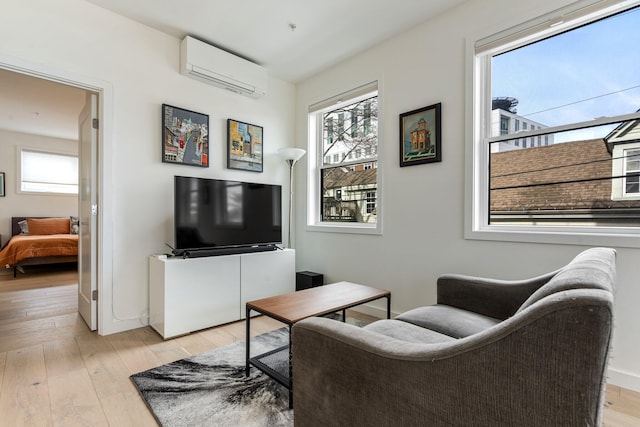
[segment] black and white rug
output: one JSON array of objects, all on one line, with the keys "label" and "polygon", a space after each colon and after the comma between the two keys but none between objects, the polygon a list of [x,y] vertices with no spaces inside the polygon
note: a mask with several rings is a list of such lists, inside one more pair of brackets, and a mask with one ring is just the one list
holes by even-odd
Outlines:
[{"label": "black and white rug", "polygon": [[[164,427],[209,426],[223,427],[228,426],[293,426],[293,412],[288,405],[288,390],[255,368],[251,368],[249,377],[245,377],[245,341],[240,341],[233,344],[132,375],[131,379],[160,425]],[[267,352],[288,342],[288,332],[285,327],[251,339],[251,355]]]}]

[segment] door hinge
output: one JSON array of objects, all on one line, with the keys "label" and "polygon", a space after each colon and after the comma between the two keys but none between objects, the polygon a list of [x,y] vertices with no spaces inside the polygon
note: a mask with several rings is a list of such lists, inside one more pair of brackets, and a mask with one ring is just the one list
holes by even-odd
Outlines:
[{"label": "door hinge", "polygon": [[92,301],[97,301],[98,299],[98,292],[97,290],[93,290],[92,293]]},{"label": "door hinge", "polygon": [[92,121],[92,125],[93,129],[99,129],[99,119],[97,118],[93,118]]}]

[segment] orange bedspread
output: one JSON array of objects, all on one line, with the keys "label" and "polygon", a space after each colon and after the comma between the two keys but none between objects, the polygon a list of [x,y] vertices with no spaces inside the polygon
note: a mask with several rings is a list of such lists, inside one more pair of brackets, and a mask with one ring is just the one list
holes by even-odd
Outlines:
[{"label": "orange bedspread", "polygon": [[51,235],[14,235],[0,254],[0,267],[10,268],[24,259],[30,258],[52,256],[73,256],[78,254],[78,235],[74,234],[55,234]]}]

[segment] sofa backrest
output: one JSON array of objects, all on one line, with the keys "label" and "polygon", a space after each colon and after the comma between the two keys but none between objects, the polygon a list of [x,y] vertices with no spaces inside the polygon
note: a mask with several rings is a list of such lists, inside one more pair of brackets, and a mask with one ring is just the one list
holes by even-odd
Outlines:
[{"label": "sofa backrest", "polygon": [[573,289],[600,289],[613,292],[613,288],[616,278],[615,264],[616,254],[615,250],[610,248],[590,248],[577,255],[568,265],[563,268],[550,280],[531,295],[522,305],[517,312],[519,312],[545,297],[555,293]]}]

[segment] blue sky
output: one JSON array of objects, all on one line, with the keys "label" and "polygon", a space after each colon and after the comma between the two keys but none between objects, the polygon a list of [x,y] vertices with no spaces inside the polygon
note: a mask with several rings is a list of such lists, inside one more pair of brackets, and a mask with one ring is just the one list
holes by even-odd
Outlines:
[{"label": "blue sky", "polygon": [[[510,96],[518,99],[517,114],[549,126],[589,120],[599,117],[630,113],[640,109],[640,54],[638,50],[640,43],[640,7],[557,36],[493,57],[492,97]],[[591,131],[592,137],[605,136],[612,127]]]}]

